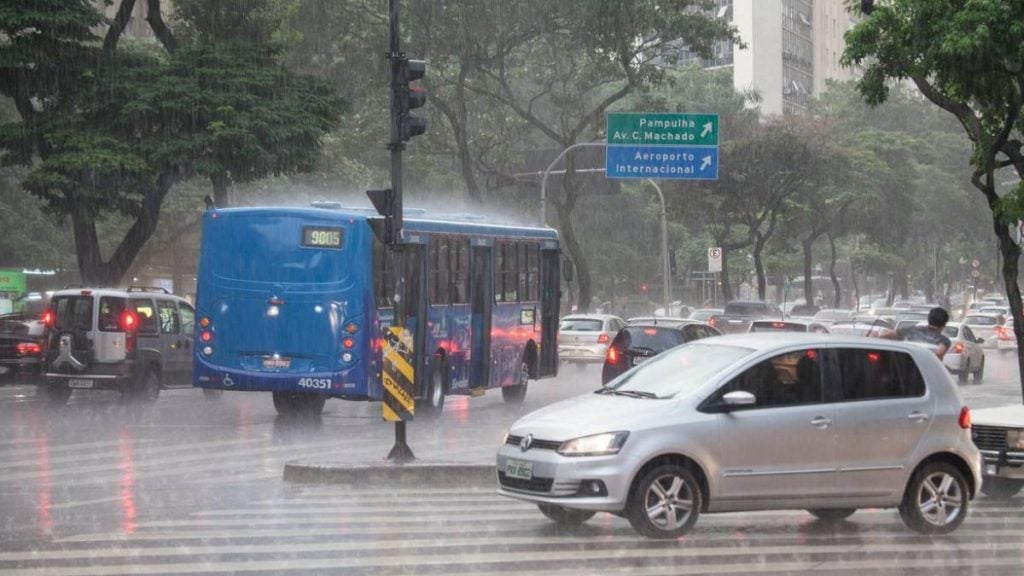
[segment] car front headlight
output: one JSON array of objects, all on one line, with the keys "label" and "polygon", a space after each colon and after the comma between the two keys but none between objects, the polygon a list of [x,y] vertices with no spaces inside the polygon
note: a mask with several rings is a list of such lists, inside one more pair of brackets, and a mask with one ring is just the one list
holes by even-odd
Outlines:
[{"label": "car front headlight", "polygon": [[564,456],[600,456],[617,454],[624,444],[629,435],[628,431],[621,431],[594,435],[577,438],[566,441],[561,444],[557,452]]},{"label": "car front headlight", "polygon": [[1011,430],[1013,429],[1007,431],[1007,444],[1009,449],[1024,450],[1024,430]]}]

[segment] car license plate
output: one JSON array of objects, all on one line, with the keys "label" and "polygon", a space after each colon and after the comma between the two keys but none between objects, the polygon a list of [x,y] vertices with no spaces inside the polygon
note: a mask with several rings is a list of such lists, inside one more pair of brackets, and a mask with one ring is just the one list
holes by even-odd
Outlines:
[{"label": "car license plate", "polygon": [[649,357],[643,356],[635,356],[632,362],[634,366],[640,364],[645,361],[649,359]]},{"label": "car license plate", "polygon": [[68,379],[68,386],[71,388],[83,388],[81,389],[93,388],[94,384],[94,381],[89,379]]},{"label": "car license plate", "polygon": [[506,463],[506,477],[524,480],[528,480],[532,479],[532,463],[513,459],[508,459]]},{"label": "car license plate", "polygon": [[291,360],[290,358],[284,357],[264,356],[263,361],[263,366],[268,369],[289,368]]}]

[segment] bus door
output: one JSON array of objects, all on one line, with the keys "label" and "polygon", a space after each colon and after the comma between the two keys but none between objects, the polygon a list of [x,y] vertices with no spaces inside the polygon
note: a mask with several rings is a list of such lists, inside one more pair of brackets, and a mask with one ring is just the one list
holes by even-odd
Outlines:
[{"label": "bus door", "polygon": [[559,318],[560,288],[560,277],[559,272],[560,252],[556,249],[541,249],[541,337],[540,356],[538,368],[538,376],[556,376],[559,364],[557,345],[557,334]]},{"label": "bus door", "polygon": [[494,298],[493,293],[492,247],[474,245],[471,249],[470,276],[471,280],[471,355],[470,388],[484,388],[488,386],[490,376],[491,356],[491,321]]}]

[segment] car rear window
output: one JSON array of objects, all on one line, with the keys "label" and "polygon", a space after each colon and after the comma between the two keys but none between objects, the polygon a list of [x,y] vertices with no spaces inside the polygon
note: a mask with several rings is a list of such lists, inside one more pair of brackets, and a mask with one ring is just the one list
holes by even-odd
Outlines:
[{"label": "car rear window", "polygon": [[984,316],[968,316],[964,321],[964,323],[973,326],[994,326],[998,323],[996,317]]},{"label": "car rear window", "polygon": [[942,331],[943,335],[944,335],[950,338],[956,338],[960,330],[956,327],[946,325]]},{"label": "car rear window", "polygon": [[603,321],[599,319],[565,319],[561,322],[559,330],[568,331],[598,332],[602,330],[603,325]]},{"label": "car rear window", "polygon": [[858,348],[837,350],[839,369],[842,380],[842,401],[850,401],[923,396],[925,392],[924,380],[912,358],[908,354],[901,352]]},{"label": "car rear window", "polygon": [[741,303],[728,303],[725,307],[724,311],[725,315],[750,315],[765,314],[769,313],[769,308],[764,303],[750,302],[743,302]]},{"label": "car rear window", "polygon": [[54,296],[51,306],[55,312],[54,329],[59,330],[77,330],[88,331],[92,329],[93,299],[91,295],[74,296]]},{"label": "car rear window", "polygon": [[624,349],[649,349],[655,352],[660,353],[685,342],[681,330],[666,327],[636,326],[631,326],[621,331],[616,337],[614,346]]},{"label": "car rear window", "polygon": [[796,323],[784,322],[755,322],[751,324],[750,332],[806,332],[807,328],[805,325]]}]

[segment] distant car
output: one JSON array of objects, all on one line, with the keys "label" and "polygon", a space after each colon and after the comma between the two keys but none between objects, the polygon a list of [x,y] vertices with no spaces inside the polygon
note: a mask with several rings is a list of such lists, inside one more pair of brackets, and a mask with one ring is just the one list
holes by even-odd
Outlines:
[{"label": "distant car", "polygon": [[13,314],[0,317],[0,384],[37,384],[41,371],[43,350],[42,346],[44,326],[40,320],[20,315]]},{"label": "distant car", "polygon": [[977,312],[975,313],[969,313],[960,323],[970,326],[975,335],[985,340],[984,346],[993,348],[997,347],[997,343],[996,328],[1004,324],[1005,318],[997,314],[985,314]]},{"label": "distant car", "polygon": [[856,314],[855,310],[845,309],[824,309],[819,311],[814,315],[813,320],[822,324],[828,326],[837,321],[852,319]]},{"label": "distant car", "polygon": [[795,319],[791,318],[786,320],[754,320],[751,324],[747,332],[800,332],[823,333],[829,333],[828,328],[823,324],[811,320]]},{"label": "distant car", "polygon": [[978,311],[978,313],[987,314],[993,314],[1001,316],[1004,318],[1012,317],[1012,314],[1008,306],[995,306],[987,305],[982,307]]},{"label": "distant car", "polygon": [[949,322],[943,330],[943,334],[949,338],[952,343],[943,358],[944,365],[953,373],[957,375],[960,383],[966,383],[969,375],[973,375],[973,379],[976,384],[981,382],[983,378],[985,365],[985,357],[981,345],[981,340],[973,332],[969,325],[953,322]]},{"label": "distant car", "polygon": [[1001,326],[996,327],[994,331],[997,349],[1001,352],[1007,352],[1016,351],[1018,347],[1017,341],[1013,329],[1014,324],[1011,317]]},{"label": "distant car", "polygon": [[818,518],[831,521],[845,519],[861,508],[897,508],[908,528],[927,535],[953,532],[965,519],[970,501],[981,487],[981,455],[971,439],[970,412],[936,355],[904,342],[808,334],[738,334],[710,338],[678,346],[638,366],[599,390],[543,407],[513,423],[495,457],[499,494],[535,503],[543,515],[563,526],[580,525],[601,510],[625,517],[637,532],[650,538],[676,539],[690,531],[702,513],[779,509],[805,509]]},{"label": "distant car", "polygon": [[812,318],[821,309],[817,306],[812,304],[798,304],[791,307],[787,315],[790,318]]},{"label": "distant car", "polygon": [[602,314],[576,314],[563,317],[560,323],[558,343],[560,361],[575,363],[579,368],[588,363],[603,363],[611,340],[627,323],[617,316]]},{"label": "distant car", "polygon": [[723,333],[738,333],[747,331],[751,321],[761,319],[784,319],[784,315],[781,309],[773,303],[760,301],[731,301],[726,304],[721,315],[716,315],[710,323]]},{"label": "distant car", "polygon": [[971,435],[983,458],[983,476],[982,491],[989,497],[1008,500],[1024,488],[1024,405],[1015,404],[1007,406],[989,408],[972,411],[972,422]]},{"label": "distant car", "polygon": [[852,319],[834,322],[829,328],[830,333],[834,334],[864,336],[871,337],[879,337],[888,330],[893,330],[893,324],[885,320],[875,317],[867,316],[869,317],[856,317]]},{"label": "distant car", "polygon": [[697,322],[698,321],[687,318],[664,317],[658,316],[641,316],[637,317],[631,317],[626,320],[627,325],[637,325],[646,324],[665,325],[678,326],[689,323]]},{"label": "distant car", "polygon": [[722,314],[724,310],[720,308],[700,308],[692,311],[688,318],[691,319],[711,323],[711,319]]},{"label": "distant car", "polygon": [[614,338],[608,350],[602,372],[602,383],[606,384],[634,366],[642,363],[673,347],[689,342],[722,334],[718,330],[705,323],[694,320],[684,319],[679,322],[665,322],[638,324],[631,324],[622,329]]}]

